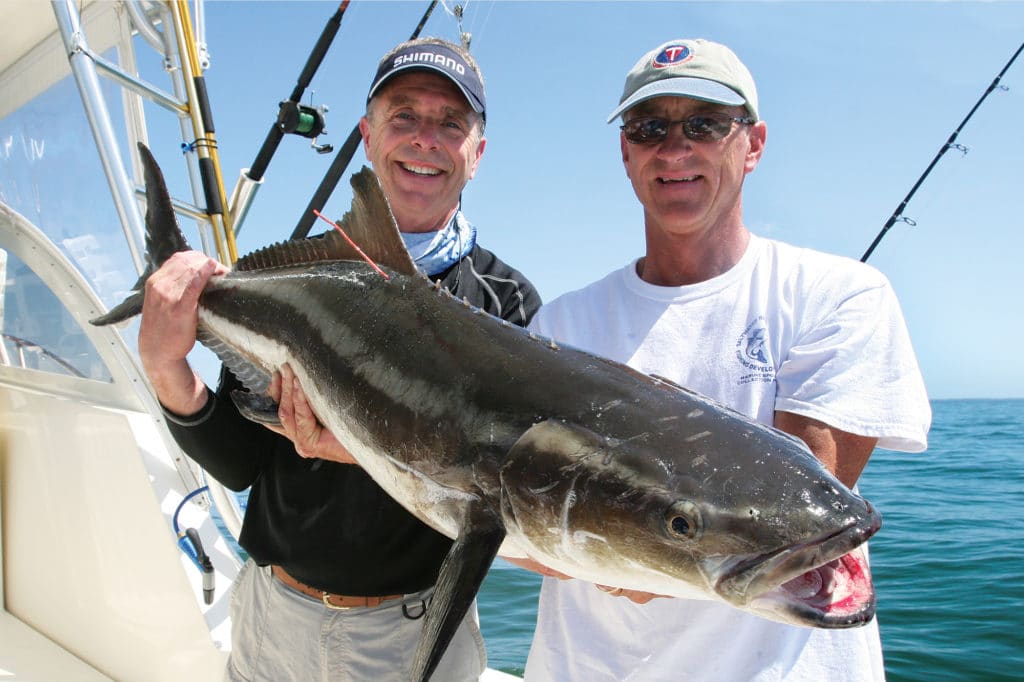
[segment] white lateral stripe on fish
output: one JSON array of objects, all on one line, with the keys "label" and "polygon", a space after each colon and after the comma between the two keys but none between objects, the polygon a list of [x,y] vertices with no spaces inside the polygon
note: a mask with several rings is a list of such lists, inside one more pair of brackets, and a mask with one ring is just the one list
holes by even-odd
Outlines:
[{"label": "white lateral stripe on fish", "polygon": [[[337,235],[275,245],[246,256],[225,276],[211,279],[200,298],[200,337],[253,392],[234,397],[243,414],[258,421],[275,421],[277,406],[258,394],[283,362],[290,363],[318,417],[377,483],[416,517],[455,540],[441,570],[414,660],[414,680],[429,678],[476,593],[496,553],[529,557],[564,573],[602,584],[675,596],[712,598],[781,622],[818,627],[853,627],[874,616],[874,593],[862,553],[849,554],[880,527],[880,516],[867,502],[847,489],[797,440],[663,379],[646,376],[625,366],[537,337],[453,300],[415,271],[374,174],[365,168],[352,177],[353,205],[341,226],[391,278],[379,276]],[[160,172],[148,150],[140,145],[147,185],[147,247],[151,270],[188,245],[179,232]],[[94,324],[114,323],[141,312],[143,275],[137,292]],[[842,602],[833,600],[824,586],[842,584]]]}]

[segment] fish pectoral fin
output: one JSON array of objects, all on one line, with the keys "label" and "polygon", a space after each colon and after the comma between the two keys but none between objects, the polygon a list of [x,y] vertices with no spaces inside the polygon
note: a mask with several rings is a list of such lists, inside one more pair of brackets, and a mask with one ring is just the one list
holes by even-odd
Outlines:
[{"label": "fish pectoral fin", "polygon": [[501,470],[501,476],[504,494],[509,494],[521,489],[527,490],[527,499],[532,498],[538,490],[555,483],[563,484],[567,482],[564,473],[564,467],[579,465],[596,455],[606,452],[610,446],[607,438],[583,426],[559,419],[547,419],[533,425],[522,434],[506,455]]},{"label": "fish pectoral fin", "polygon": [[458,536],[442,564],[431,602],[427,609],[422,634],[413,660],[412,677],[414,681],[427,681],[435,669],[470,607],[505,537],[505,530],[495,515],[480,504],[469,508]]},{"label": "fish pectoral fin", "polygon": [[230,393],[231,398],[241,415],[254,422],[270,426],[281,426],[278,412],[279,408],[278,403],[268,396],[239,390],[235,390]]},{"label": "fish pectoral fin", "polygon": [[501,493],[501,511],[506,528],[514,536],[517,530],[520,534],[531,535],[529,529],[545,528],[554,523],[561,523],[555,517],[576,484],[577,476],[588,467],[600,466],[603,457],[597,456],[607,452],[608,442],[603,436],[582,426],[561,419],[551,418],[534,424],[523,433],[505,456],[500,471]]}]

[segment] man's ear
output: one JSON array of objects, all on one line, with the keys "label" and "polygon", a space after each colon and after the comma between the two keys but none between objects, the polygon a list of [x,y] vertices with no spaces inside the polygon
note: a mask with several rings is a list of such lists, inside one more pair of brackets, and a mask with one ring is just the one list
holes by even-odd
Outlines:
[{"label": "man's ear", "polygon": [[626,140],[624,134],[620,133],[620,148],[622,161],[628,178],[630,177],[629,168],[629,153],[630,149],[629,144]]},{"label": "man's ear", "polygon": [[749,173],[753,171],[763,154],[765,149],[767,132],[766,122],[759,121],[751,125],[748,136],[750,144],[746,157],[744,167],[745,173]]},{"label": "man's ear", "polygon": [[364,147],[364,153],[368,158],[369,154],[370,134],[370,123],[365,115],[360,118],[358,126],[361,134]]},{"label": "man's ear", "polygon": [[472,168],[468,178],[472,179],[474,177],[486,146],[486,137],[481,136],[476,149]]}]

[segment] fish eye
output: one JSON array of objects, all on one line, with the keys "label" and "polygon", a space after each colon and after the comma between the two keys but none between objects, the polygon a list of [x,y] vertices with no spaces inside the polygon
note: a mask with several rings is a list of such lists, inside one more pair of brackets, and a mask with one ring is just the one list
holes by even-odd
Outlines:
[{"label": "fish eye", "polygon": [[703,529],[701,516],[696,506],[689,501],[678,501],[671,505],[665,514],[665,524],[666,530],[670,536],[678,539],[693,540],[698,538],[701,534]]}]

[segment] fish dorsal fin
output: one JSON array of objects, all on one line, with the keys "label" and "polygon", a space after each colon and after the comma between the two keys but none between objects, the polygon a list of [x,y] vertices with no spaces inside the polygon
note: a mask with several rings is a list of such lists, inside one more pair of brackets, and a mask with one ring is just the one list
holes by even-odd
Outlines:
[{"label": "fish dorsal fin", "polygon": [[[326,261],[359,259],[358,254],[348,245],[346,250],[328,243],[328,238],[332,235],[325,235],[312,238],[280,242],[259,249],[239,259],[234,266],[234,271],[255,271],[269,268]],[[344,241],[338,234],[338,241]]]},{"label": "fish dorsal fin", "polygon": [[[339,223],[341,227],[358,246],[378,265],[385,265],[408,275],[416,274],[417,270],[402,238],[386,197],[375,174],[365,166],[352,177],[353,199],[352,206]],[[340,237],[336,231],[332,231],[331,237]]]},{"label": "fish dorsal fin", "polygon": [[[386,198],[373,171],[364,166],[360,171],[352,176],[353,199],[351,208],[338,223],[341,228],[369,259],[380,266],[386,266],[405,274],[412,275],[417,271],[403,241]],[[240,259],[235,265],[235,271],[257,270],[271,267],[337,260],[365,260],[337,230],[331,230],[323,235],[308,239],[288,241],[260,249]]]}]

